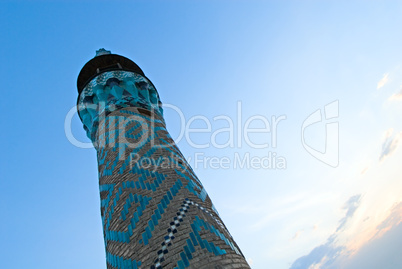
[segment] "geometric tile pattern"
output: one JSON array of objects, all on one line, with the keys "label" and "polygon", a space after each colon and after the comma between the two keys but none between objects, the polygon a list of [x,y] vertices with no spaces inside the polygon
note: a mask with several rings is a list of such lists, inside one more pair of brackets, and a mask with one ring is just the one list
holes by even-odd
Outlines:
[{"label": "geometric tile pattern", "polygon": [[239,248],[220,218],[203,186],[166,130],[161,103],[155,88],[144,76],[131,72],[118,70],[101,73],[89,82],[79,96],[78,109],[86,131],[97,151],[99,176],[99,186],[101,201],[101,214],[105,244],[107,268],[250,268]]}]

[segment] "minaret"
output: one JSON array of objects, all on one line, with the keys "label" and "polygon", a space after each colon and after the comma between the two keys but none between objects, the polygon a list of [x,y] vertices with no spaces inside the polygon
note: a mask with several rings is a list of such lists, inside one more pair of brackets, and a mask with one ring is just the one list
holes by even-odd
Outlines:
[{"label": "minaret", "polygon": [[107,268],[197,268],[250,268],[243,255],[219,216],[201,183],[166,130],[162,106],[158,93],[152,83],[134,62],[122,56],[100,49],[94,58],[85,64],[78,77],[77,85],[79,94],[77,104],[78,112],[88,136],[92,141],[97,152],[101,206],[101,214],[106,254]]}]

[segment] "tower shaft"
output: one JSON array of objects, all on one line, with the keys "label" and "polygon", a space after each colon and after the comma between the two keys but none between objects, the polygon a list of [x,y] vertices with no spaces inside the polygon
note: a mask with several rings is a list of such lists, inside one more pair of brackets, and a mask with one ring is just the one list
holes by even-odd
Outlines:
[{"label": "tower shaft", "polygon": [[[111,54],[95,57],[98,65],[96,74],[79,87],[78,111],[85,128],[97,151],[102,222],[108,268],[249,268],[241,252],[223,223],[201,183],[166,130],[161,103],[157,92],[152,83],[145,77],[140,69],[127,68],[120,63],[106,70],[101,62],[106,61],[118,61],[121,56]],[[85,66],[79,75],[88,71]],[[102,61],[97,57],[105,57]]]}]

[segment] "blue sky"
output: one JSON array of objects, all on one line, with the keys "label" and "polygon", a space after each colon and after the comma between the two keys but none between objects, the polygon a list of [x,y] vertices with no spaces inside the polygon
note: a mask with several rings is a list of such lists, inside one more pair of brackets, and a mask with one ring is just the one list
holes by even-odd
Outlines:
[{"label": "blue sky", "polygon": [[[1,194],[0,251],[4,268],[106,268],[100,213],[97,167],[95,150],[79,148],[66,137],[65,125],[77,140],[89,143],[76,114],[65,124],[68,111],[73,111],[77,96],[76,79],[82,66],[95,55],[95,50],[103,47],[135,61],[156,86],[165,108],[167,127],[174,138],[179,138],[183,123],[174,107],[179,110],[190,128],[207,128],[205,119],[211,123],[211,131],[192,134],[176,141],[206,188],[222,218],[253,268],[401,268],[402,260],[399,255],[402,221],[401,141],[402,137],[402,34],[402,5],[400,1],[191,1],[87,1],[1,1],[0,6],[0,72],[2,76],[0,182]],[[285,161],[286,167],[235,167],[237,158],[254,158],[260,161],[271,153]],[[250,128],[265,128],[265,123],[283,116],[275,132],[253,133],[247,138],[255,144],[270,143],[268,147],[258,148],[248,145],[244,133],[238,134],[250,118]],[[213,119],[224,115],[233,120],[235,145],[219,148],[211,142],[223,144],[231,139],[231,132],[221,133],[212,140],[212,133],[229,126],[227,121]],[[302,130],[303,123],[317,110],[321,111],[322,120]],[[214,156],[218,160],[229,159],[230,166],[216,169],[210,161]],[[331,166],[322,161],[327,157],[337,163]],[[326,112],[331,109],[335,118],[328,119]],[[207,147],[201,149],[193,146],[208,143]],[[242,121],[237,120],[241,106]]]}]

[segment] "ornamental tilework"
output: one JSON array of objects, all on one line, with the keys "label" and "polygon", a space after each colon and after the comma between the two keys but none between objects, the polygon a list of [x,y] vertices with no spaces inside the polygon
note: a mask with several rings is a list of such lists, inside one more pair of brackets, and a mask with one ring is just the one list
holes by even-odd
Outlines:
[{"label": "ornamental tilework", "polygon": [[203,186],[166,130],[161,101],[157,92],[153,85],[147,78],[132,72],[117,70],[99,74],[88,83],[79,96],[78,103],[78,110],[88,136],[92,141],[97,151],[99,176],[99,186],[101,201],[101,214],[106,254],[107,268],[250,268],[239,248],[221,220]]}]

